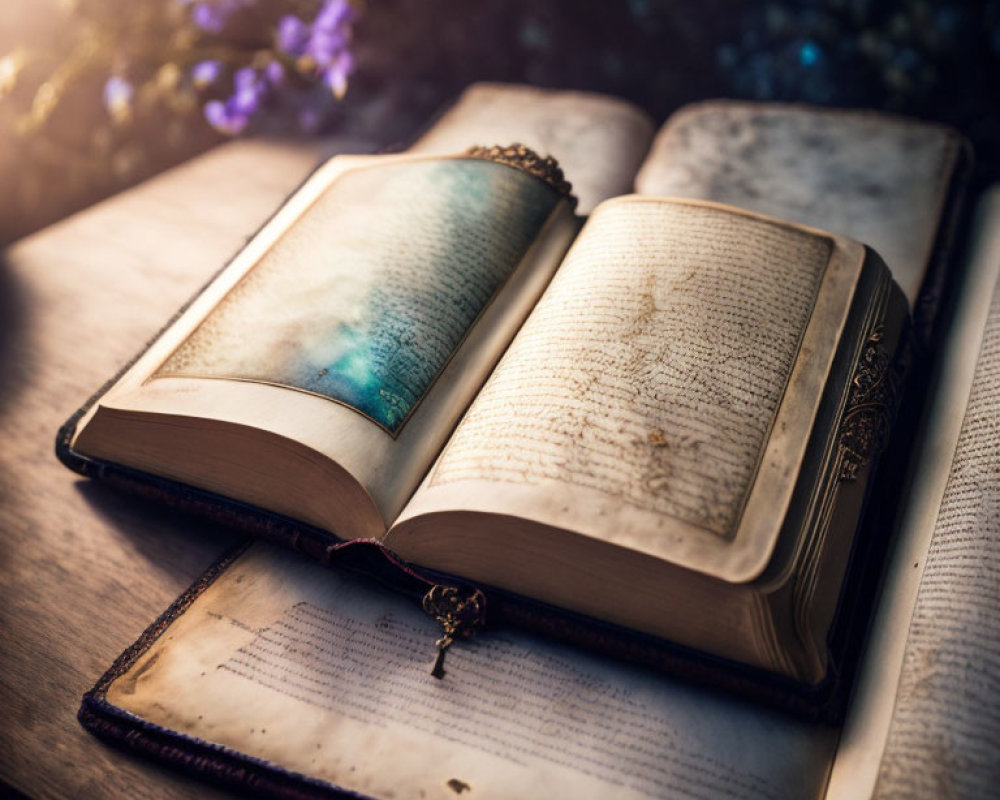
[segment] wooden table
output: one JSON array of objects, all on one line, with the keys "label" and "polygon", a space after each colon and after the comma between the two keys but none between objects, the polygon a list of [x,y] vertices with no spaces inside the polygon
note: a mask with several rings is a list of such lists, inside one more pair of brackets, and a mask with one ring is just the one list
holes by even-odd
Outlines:
[{"label": "wooden table", "polygon": [[113,660],[238,535],[148,506],[73,475],[53,455],[54,435],[60,424],[155,333],[166,319],[251,235],[324,154],[368,150],[362,143],[345,141],[316,144],[246,141],[227,145],[13,245],[0,260],[0,704],[0,781],[32,797],[222,797],[227,795],[109,748],[82,730],[75,718],[80,699]]}]

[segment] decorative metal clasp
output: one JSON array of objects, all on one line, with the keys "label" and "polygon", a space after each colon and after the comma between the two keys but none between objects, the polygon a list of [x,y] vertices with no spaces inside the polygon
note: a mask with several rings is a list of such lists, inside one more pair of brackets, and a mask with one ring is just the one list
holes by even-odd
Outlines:
[{"label": "decorative metal clasp", "polygon": [[467,639],[484,624],[486,601],[482,592],[476,589],[463,598],[458,588],[449,586],[435,585],[423,596],[422,605],[424,612],[436,619],[442,626],[443,634],[435,643],[438,650],[431,675],[439,680],[445,676],[444,663],[445,652],[456,638]]},{"label": "decorative metal clasp", "polygon": [[507,146],[496,145],[489,147],[477,145],[469,148],[463,155],[467,157],[491,161],[509,166],[520,170],[547,183],[550,187],[569,200],[574,208],[578,199],[572,194],[572,185],[565,179],[564,174],[555,158],[550,155],[543,157],[530,148],[520,143],[515,143]]}]

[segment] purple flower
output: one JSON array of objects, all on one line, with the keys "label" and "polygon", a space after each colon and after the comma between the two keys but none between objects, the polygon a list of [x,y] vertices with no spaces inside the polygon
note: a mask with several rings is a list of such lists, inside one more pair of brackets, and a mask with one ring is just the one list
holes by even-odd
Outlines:
[{"label": "purple flower", "polygon": [[246,116],[248,120],[259,108],[269,91],[268,83],[252,68],[248,67],[238,70],[234,75],[234,93],[226,102],[226,106],[234,113]]},{"label": "purple flower", "polygon": [[250,115],[237,112],[228,102],[214,100],[208,102],[204,108],[204,115],[209,124],[219,132],[229,135],[237,135],[246,127],[249,121]]},{"label": "purple flower", "polygon": [[234,86],[237,91],[253,89],[258,80],[257,72],[251,67],[245,67],[236,71],[233,76]]},{"label": "purple flower", "polygon": [[271,61],[266,66],[264,72],[265,79],[268,85],[273,88],[278,88],[284,83],[285,77],[285,68],[279,61]]},{"label": "purple flower", "polygon": [[224,101],[214,100],[206,103],[204,110],[205,118],[214,129],[229,135],[236,135],[244,130],[252,117],[261,107],[284,74],[283,69],[277,62],[271,62],[261,74],[249,66],[236,71],[233,77],[233,94]]},{"label": "purple flower", "polygon": [[335,56],[329,65],[322,73],[324,82],[329,86],[337,99],[342,99],[347,90],[347,77],[353,69],[353,58],[349,52],[345,50]]},{"label": "purple flower", "polygon": [[[348,77],[355,66],[349,48],[354,11],[348,0],[324,0],[311,23],[291,14],[280,17],[275,33],[275,49],[294,59],[295,69],[309,79],[322,81],[339,100],[346,93]],[[243,131],[268,98],[286,82],[286,68],[280,59],[271,59],[260,68],[245,67],[234,72],[232,94],[224,100],[213,100],[204,106],[204,117],[214,129],[229,135],[235,135]],[[248,4],[254,0],[184,0],[193,3],[192,19],[201,29],[214,33],[222,31],[229,16],[237,9]],[[217,79],[221,66],[214,62],[202,62],[192,69],[192,79],[205,85]],[[301,115],[300,124],[308,130],[322,122],[317,112],[306,110]]]},{"label": "purple flower", "polygon": [[312,23],[308,24],[296,16],[286,15],[279,22],[276,34],[276,44],[279,49],[297,59],[299,69],[321,79],[332,91],[339,100],[346,93],[348,75],[353,71],[354,61],[348,49],[351,36],[351,23],[354,17],[353,8],[347,0],[325,0]]},{"label": "purple flower", "polygon": [[195,3],[192,12],[192,19],[196,26],[209,33],[217,34],[222,31],[232,14],[245,4],[245,0],[206,0]]},{"label": "purple flower", "polygon": [[131,103],[134,92],[132,85],[121,76],[112,76],[106,81],[103,92],[103,99],[106,110],[115,122],[126,122],[131,116]]},{"label": "purple flower", "polygon": [[314,21],[314,29],[329,31],[334,31],[348,25],[353,19],[353,9],[347,0],[326,0],[316,17]]},{"label": "purple flower", "polygon": [[293,15],[287,15],[282,17],[278,24],[277,35],[277,48],[293,57],[300,57],[305,51],[310,35],[310,27],[299,18]]},{"label": "purple flower", "polygon": [[192,67],[190,72],[192,80],[197,88],[204,88],[213,83],[221,74],[222,66],[221,62],[217,60],[204,60],[196,64]]},{"label": "purple flower", "polygon": [[306,52],[319,66],[328,64],[346,47],[347,39],[341,31],[328,31],[315,29],[307,45]]},{"label": "purple flower", "polygon": [[194,6],[192,14],[192,18],[196,26],[207,32],[214,33],[218,33],[222,31],[225,24],[225,20],[219,9],[208,3],[199,3]]}]

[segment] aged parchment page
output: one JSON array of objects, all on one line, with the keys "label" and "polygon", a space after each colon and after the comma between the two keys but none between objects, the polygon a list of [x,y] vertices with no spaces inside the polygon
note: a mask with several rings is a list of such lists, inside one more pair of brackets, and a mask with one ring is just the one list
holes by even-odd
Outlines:
[{"label": "aged parchment page", "polygon": [[634,176],[652,140],[654,126],[650,117],[639,108],[617,98],[584,92],[556,91],[518,85],[483,83],[469,87],[449,110],[410,148],[410,152],[447,155],[462,152],[474,145],[505,145],[520,142],[542,154],[556,157],[579,200],[578,213],[587,214],[601,201],[630,191]]},{"label": "aged parchment page", "polygon": [[[707,552],[738,549],[745,541],[736,535],[779,409],[799,405],[786,399],[788,382],[832,256],[833,242],[824,236],[718,206],[634,197],[607,201],[591,217],[550,286],[468,412],[401,519],[446,508],[511,513],[709,571]],[[774,466],[775,481],[788,488],[790,465]],[[840,330],[824,330],[822,346],[830,350]],[[389,533],[389,546],[401,546],[395,530]],[[818,346],[810,361],[821,362],[825,356]],[[846,306],[848,293],[829,292]],[[779,432],[790,436],[791,423]]]},{"label": "aged parchment page", "polygon": [[607,205],[572,252],[547,298],[540,304],[454,436],[426,483],[432,488],[476,479],[526,485],[554,481],[600,492],[637,509],[680,519],[722,537],[732,537],[763,445],[784,390],[829,254],[829,242],[706,209],[648,204]]},{"label": "aged parchment page", "polygon": [[[947,484],[924,565],[912,621],[909,628],[895,707],[875,795],[880,799],[931,796],[955,798],[982,798],[1000,789],[1000,279],[995,286],[967,406]],[[992,214],[994,244],[989,258],[1000,264],[996,213]]]},{"label": "aged parchment page", "polygon": [[1000,527],[996,466],[1000,461],[1000,408],[1000,193],[994,188],[981,203],[974,223],[974,242],[951,333],[937,374],[932,402],[917,451],[919,455],[906,498],[903,518],[831,778],[827,800],[851,800],[873,796],[879,778],[878,797],[946,797],[985,796],[998,785],[999,774],[996,640],[1000,637],[996,593],[999,577],[996,567]]},{"label": "aged parchment page", "polygon": [[108,700],[154,723],[261,758],[279,766],[376,797],[477,798],[730,798],[734,800],[791,800],[813,798],[821,791],[835,737],[833,729],[799,722],[763,708],[512,631],[485,635],[451,648],[443,681],[429,676],[439,626],[408,602],[283,551],[255,544],[111,688]]}]

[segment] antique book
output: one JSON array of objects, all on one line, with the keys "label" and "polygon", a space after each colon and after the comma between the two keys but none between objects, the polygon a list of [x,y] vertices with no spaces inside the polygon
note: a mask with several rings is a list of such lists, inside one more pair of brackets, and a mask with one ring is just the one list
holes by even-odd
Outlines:
[{"label": "antique book", "polygon": [[895,411],[899,376],[892,369],[906,320],[905,302],[878,257],[857,243],[732,208],[699,202],[628,196],[600,204],[562,260],[577,225],[562,186],[555,185],[502,158],[410,156],[331,161],[310,180],[268,226],[83,418],[71,447],[82,455],[148,472],[262,508],[326,531],[333,542],[376,538],[405,561],[618,624],[807,683],[820,682],[829,666],[826,641],[872,461]]},{"label": "antique book", "polygon": [[[455,650],[446,681],[427,680],[425,639],[433,634],[434,623],[401,597],[260,542],[223,558],[129,649],[84,700],[80,720],[98,735],[211,780],[284,798],[510,796],[757,798],[761,800],[838,800],[924,796],[987,797],[995,784],[997,696],[987,676],[996,672],[996,549],[1000,536],[993,471],[1000,453],[996,425],[1000,319],[1000,193],[980,206],[970,260],[937,373],[930,411],[922,427],[898,538],[890,552],[886,587],[877,604],[875,630],[843,728],[817,723],[515,630],[492,631]],[[973,592],[956,591],[956,580],[973,585]]]},{"label": "antique book", "polygon": [[995,790],[1000,762],[1000,697],[996,690],[996,677],[1000,672],[1000,592],[1000,482],[996,479],[1000,457],[1000,187],[993,186],[977,204],[964,273],[942,357],[936,365],[929,412],[918,438],[918,450],[902,505],[899,535],[891,552],[882,597],[873,619],[871,643],[863,657],[856,687],[830,777],[828,800],[847,800],[860,797],[989,797]]},{"label": "antique book", "polygon": [[[872,475],[902,393],[908,306],[939,275],[953,207],[947,196],[961,175],[960,140],[945,128],[864,114],[886,141],[920,140],[912,161],[932,163],[939,180],[901,203],[895,213],[921,221],[917,245],[898,256],[911,295],[905,298],[876,252],[849,238],[718,202],[645,195],[615,196],[639,162],[653,132],[643,114],[617,101],[569,93],[551,95],[557,116],[534,90],[486,86],[473,89],[404,155],[336,158],[321,167],[246,247],[126,370],[59,433],[58,453],[76,470],[246,526],[321,559],[375,572],[413,594],[444,624],[441,652],[485,611],[669,669],[700,654],[698,671],[721,676],[732,667],[770,678],[777,692],[825,686],[841,674],[834,626],[856,598],[844,582]],[[553,139],[567,164],[579,153],[558,123],[592,119],[625,158],[614,176],[577,157],[591,212],[583,226],[562,171],[523,146],[481,147],[465,154],[432,154],[507,120],[521,107],[522,139],[543,148]],[[855,125],[855,114],[770,107],[759,113],[823,118],[825,130]],[[682,144],[648,156],[639,177],[686,156]],[[902,178],[887,168],[876,179],[888,197]],[[844,203],[872,188],[840,182]],[[832,226],[850,234],[844,217],[831,216]],[[848,147],[846,133],[824,150]]]}]

